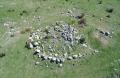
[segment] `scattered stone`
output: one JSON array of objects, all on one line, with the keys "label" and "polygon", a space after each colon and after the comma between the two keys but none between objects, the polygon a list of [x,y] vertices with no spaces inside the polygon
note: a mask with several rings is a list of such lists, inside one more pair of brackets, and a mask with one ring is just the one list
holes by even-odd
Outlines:
[{"label": "scattered stone", "polygon": [[34,47],[32,43],[30,43],[26,42],[26,46],[24,47],[27,47],[29,49],[35,48]]},{"label": "scattered stone", "polygon": [[100,52],[98,50],[94,50],[95,54],[96,53]]},{"label": "scattered stone", "polygon": [[53,55],[56,57],[59,55],[57,54]]},{"label": "scattered stone", "polygon": [[60,58],[60,63],[64,63],[65,62],[65,58]]},{"label": "scattered stone", "polygon": [[16,34],[12,33],[11,32],[10,37],[14,37],[15,35]]},{"label": "scattered stone", "polygon": [[71,14],[73,13],[72,10],[68,9],[68,13],[72,13]]},{"label": "scattered stone", "polygon": [[110,32],[105,32],[105,34],[104,32],[105,36],[109,36],[110,34]]},{"label": "scattered stone", "polygon": [[48,59],[49,60],[51,60],[53,58],[49,56]]},{"label": "scattered stone", "polygon": [[81,52],[80,54],[79,52],[78,57],[81,58],[82,56]]},{"label": "scattered stone", "polygon": [[65,52],[63,56],[66,58],[68,56],[67,51],[66,54]]},{"label": "scattered stone", "polygon": [[59,67],[63,67],[63,64],[59,64]]},{"label": "scattered stone", "polygon": [[60,63],[60,59],[58,58],[56,58],[56,62],[57,64]]},{"label": "scattered stone", "polygon": [[36,49],[35,52],[39,53],[42,52],[38,49]]},{"label": "scattered stone", "polygon": [[28,41],[33,42],[33,38],[31,36],[30,38],[29,36]]},{"label": "scattered stone", "polygon": [[[74,50],[74,46],[76,46],[76,42],[82,44],[83,47],[88,47],[86,42],[85,41],[84,35],[81,34],[81,36],[78,32],[76,28],[75,30],[75,27],[72,27],[72,26],[68,24],[63,22],[64,21],[59,21],[61,22],[56,22],[56,24],[53,28],[53,24],[52,27],[46,27],[45,29],[41,30],[37,29],[37,31],[35,32],[31,32],[31,33],[26,43],[26,47],[29,49],[33,49],[32,48],[35,50],[34,55],[35,55],[39,56],[37,57],[45,61],[46,59],[46,61],[50,61],[52,63],[60,64],[65,62],[65,60],[74,60],[78,58],[80,58],[84,55],[79,54],[75,54],[70,56],[67,55],[72,53],[69,52],[72,52]],[[81,20],[82,20],[84,16],[84,14],[83,15],[76,17]],[[66,52],[64,53],[60,52],[59,51],[61,51],[61,49],[62,49],[64,49],[63,52]],[[59,52],[58,53],[53,53],[55,52]],[[59,43],[63,43],[61,44],[59,45]],[[59,47],[62,47],[60,49]],[[51,54],[48,54],[49,53]],[[60,54],[62,55],[59,55]]]},{"label": "scattered stone", "polygon": [[86,48],[88,47],[87,44],[86,45],[85,43],[81,45]]},{"label": "scattered stone", "polygon": [[68,60],[72,60],[73,58],[70,56],[67,57]]},{"label": "scattered stone", "polygon": [[73,57],[72,55],[73,59],[77,59],[78,57],[78,55],[73,55]]},{"label": "scattered stone", "polygon": [[34,47],[39,46],[39,43],[38,42],[34,42],[33,45]]},{"label": "scattered stone", "polygon": [[39,62],[35,62],[35,65],[39,65],[41,63]]},{"label": "scattered stone", "polygon": [[42,60],[47,60],[48,58],[48,56],[47,56],[43,54],[44,55],[41,55]]},{"label": "scattered stone", "polygon": [[51,63],[56,61],[56,58],[54,57],[52,57],[50,61]]}]

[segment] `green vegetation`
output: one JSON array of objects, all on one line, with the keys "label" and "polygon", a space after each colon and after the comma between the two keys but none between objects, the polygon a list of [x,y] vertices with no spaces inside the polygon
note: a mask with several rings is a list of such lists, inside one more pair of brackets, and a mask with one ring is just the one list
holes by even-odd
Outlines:
[{"label": "green vegetation", "polygon": [[[116,62],[116,60],[120,59],[120,9],[119,11],[120,5],[120,0],[102,0],[102,4],[98,4],[100,0],[0,0],[0,53],[5,53],[4,57],[0,58],[0,78],[106,78],[111,76],[111,73],[119,73],[120,71],[120,63]],[[56,21],[64,21],[72,25],[77,26],[80,33],[84,32],[86,40],[91,46],[91,47],[99,50],[100,52],[95,55],[79,60],[81,61],[65,62],[65,63],[62,68],[58,68],[58,66],[54,64],[49,63],[49,67],[47,68],[44,66],[46,62],[42,62],[38,59],[32,55],[34,53],[32,51],[25,48],[25,43],[29,35],[29,31],[33,31],[28,28],[33,28],[33,30],[39,28],[44,28],[49,25],[52,26],[51,24],[55,24]],[[96,29],[96,28],[100,28],[114,32],[112,35],[113,36],[112,38],[108,40],[108,44],[106,45],[102,44],[102,42],[96,38],[93,34]],[[85,13],[85,17],[87,25],[88,26],[82,27],[78,26],[77,24],[77,20],[71,17],[60,13],[62,12],[67,13],[68,9],[73,10],[75,11],[73,11],[75,15],[79,15],[79,13]],[[9,29],[6,25],[5,27],[4,24],[10,22],[14,22],[14,24],[9,24],[12,26],[22,33],[25,33],[23,34],[16,34],[15,37],[11,37],[8,35]],[[114,9],[112,13],[105,12],[107,8],[112,8]],[[35,65],[36,60],[41,62],[40,63],[39,65]],[[110,15],[110,18],[109,18],[105,16]],[[78,48],[78,52],[81,51]],[[75,66],[72,65],[75,64]]]}]

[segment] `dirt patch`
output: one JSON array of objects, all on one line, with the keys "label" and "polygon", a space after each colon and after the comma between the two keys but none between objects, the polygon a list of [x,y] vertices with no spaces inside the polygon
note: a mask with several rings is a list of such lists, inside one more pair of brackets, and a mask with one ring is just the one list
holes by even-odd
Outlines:
[{"label": "dirt patch", "polygon": [[108,38],[104,36],[100,33],[96,31],[94,32],[93,33],[93,37],[94,37],[100,41],[103,46],[107,46],[109,43],[109,39]]}]

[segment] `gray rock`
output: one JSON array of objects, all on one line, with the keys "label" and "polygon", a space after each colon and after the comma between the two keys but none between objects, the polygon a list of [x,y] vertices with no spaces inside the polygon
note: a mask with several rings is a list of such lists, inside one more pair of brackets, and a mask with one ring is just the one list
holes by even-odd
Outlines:
[{"label": "gray rock", "polygon": [[64,63],[65,62],[65,58],[60,58],[60,63]]},{"label": "gray rock", "polygon": [[69,57],[68,55],[67,60],[72,60],[73,59],[70,55]]},{"label": "gray rock", "polygon": [[59,64],[59,67],[63,67],[63,64]]},{"label": "gray rock", "polygon": [[35,42],[33,43],[35,47],[40,45],[39,44],[38,42],[37,42]]},{"label": "gray rock", "polygon": [[33,48],[33,44],[31,43],[29,43],[28,46],[28,48],[32,49]]},{"label": "gray rock", "polygon": [[73,57],[72,55],[73,59],[77,59],[78,57],[78,55],[73,55]]},{"label": "gray rock", "polygon": [[40,64],[40,62],[35,62],[35,66],[36,65]]}]

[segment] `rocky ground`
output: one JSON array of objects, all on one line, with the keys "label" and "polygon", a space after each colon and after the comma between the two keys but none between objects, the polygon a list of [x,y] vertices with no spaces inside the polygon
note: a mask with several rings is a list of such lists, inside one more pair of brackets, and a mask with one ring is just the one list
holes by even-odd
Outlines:
[{"label": "rocky ground", "polygon": [[119,40],[120,41],[120,13],[119,9],[120,5],[120,1],[118,0],[62,0],[0,0],[0,74],[1,78],[39,78],[37,77],[44,78],[119,78],[120,76],[119,72],[120,72],[120,54],[119,50],[120,46]]}]

